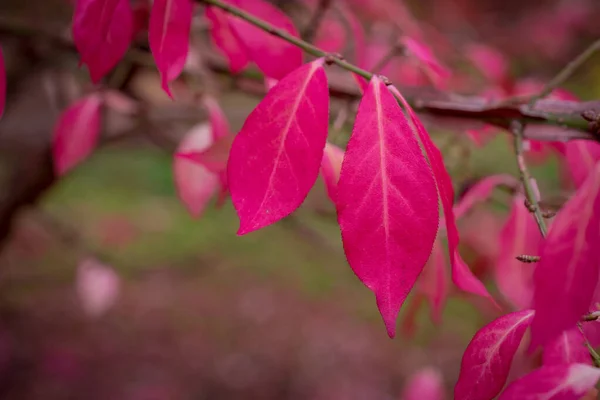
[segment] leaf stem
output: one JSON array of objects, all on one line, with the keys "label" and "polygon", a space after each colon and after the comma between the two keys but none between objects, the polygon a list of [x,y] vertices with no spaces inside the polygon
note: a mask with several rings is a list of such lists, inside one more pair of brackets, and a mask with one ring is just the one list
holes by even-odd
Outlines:
[{"label": "leaf stem", "polygon": [[514,120],[511,124],[511,128],[514,138],[514,144],[517,163],[520,172],[520,176],[524,189],[526,198],[530,206],[530,210],[533,214],[540,231],[543,237],[546,237],[547,233],[547,227],[541,210],[539,204],[538,199],[533,187],[533,179],[527,167],[524,157],[523,131],[524,127],[521,122]]}]

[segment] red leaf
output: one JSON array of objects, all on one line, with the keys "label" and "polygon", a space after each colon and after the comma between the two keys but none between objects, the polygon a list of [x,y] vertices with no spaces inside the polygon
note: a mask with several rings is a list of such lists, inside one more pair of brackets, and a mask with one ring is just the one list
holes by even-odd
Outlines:
[{"label": "red leaf", "polygon": [[531,307],[533,292],[533,274],[536,264],[524,264],[515,258],[519,255],[538,255],[542,237],[534,218],[524,205],[525,198],[521,193],[514,197],[509,217],[500,234],[500,249],[495,270],[495,279],[498,287],[503,296],[519,309]]},{"label": "red leaf", "polygon": [[7,77],[4,59],[2,49],[0,46],[0,120],[4,113],[6,97],[6,91]]},{"label": "red leaf", "polygon": [[89,156],[95,147],[99,136],[101,125],[101,115],[102,97],[98,94],[92,94],[77,101],[67,108],[60,116],[54,128],[53,147],[54,168],[57,175],[62,175]]},{"label": "red leaf", "polygon": [[150,14],[149,31],[148,35],[150,48],[161,76],[162,89],[172,98],[172,95],[168,84],[177,78],[183,70],[187,59],[189,48],[191,23],[193,12],[193,4],[191,0],[154,0]]},{"label": "red leaf", "polygon": [[536,315],[532,324],[532,334],[530,350],[534,350],[537,346],[545,344],[563,331],[572,327],[578,322],[582,315],[588,312],[599,277],[600,255],[597,244],[600,240],[600,163],[594,170],[572,198],[565,204],[556,217],[541,250],[541,259],[535,268],[534,279],[534,296],[533,303]]},{"label": "red leaf", "polygon": [[446,269],[446,262],[439,239],[435,241],[432,254],[429,259],[419,280],[418,284],[419,289],[428,299],[431,309],[431,319],[436,323],[441,322],[441,317],[444,304],[448,294],[448,279]]},{"label": "red leaf", "polygon": [[579,400],[591,389],[593,389],[600,377],[600,369],[595,368],[584,364],[564,364],[556,366],[544,366],[520,378],[509,385],[499,398],[499,400]]},{"label": "red leaf", "polygon": [[564,144],[565,152],[565,158],[566,166],[574,182],[576,187],[580,187],[593,169],[595,165],[600,159],[600,144],[587,140],[575,140]]},{"label": "red leaf", "polygon": [[323,66],[324,59],[318,59],[299,68],[281,80],[269,91],[261,102],[248,117],[233,143],[228,160],[228,180],[233,203],[240,219],[239,236],[251,232],[271,224],[290,214],[301,205],[317,178],[322,160],[327,134],[329,110],[329,97],[327,80]]},{"label": "red leaf", "polygon": [[133,36],[133,12],[130,5],[129,0],[76,0],[72,29],[74,43],[81,56],[81,62],[87,65],[93,82],[96,83],[114,67],[126,53]]},{"label": "red leaf", "polygon": [[395,336],[395,323],[399,310],[422,270],[431,253],[438,228],[439,214],[435,181],[415,137],[394,97],[379,78],[374,77],[360,103],[352,135],[347,147],[338,187],[337,210],[345,252],[350,265],[361,281],[375,293],[377,303],[390,337]]},{"label": "red leaf", "polygon": [[[294,45],[251,24],[232,15],[228,15],[230,25],[239,40],[243,45],[247,55],[268,78],[281,79],[299,67],[302,63],[302,50]],[[271,4],[263,0],[228,0],[231,4],[235,5],[249,13],[294,36],[299,37],[297,30],[290,19],[280,10]]]},{"label": "red leaf", "polygon": [[585,340],[582,334],[576,327],[561,333],[559,336],[550,342],[544,347],[543,358],[543,365],[549,365],[570,364],[579,363],[592,365],[592,360],[589,352],[585,346]]},{"label": "red leaf", "polygon": [[237,74],[247,67],[249,60],[244,47],[232,29],[229,18],[227,13],[215,7],[207,6],[205,12],[206,18],[211,22],[210,33],[210,37],[212,42],[215,46],[228,60],[230,69],[232,73]]},{"label": "red leaf", "polygon": [[441,400],[445,399],[445,391],[443,383],[443,377],[440,371],[434,368],[428,367],[415,372],[409,379],[403,392],[403,396],[401,398],[404,400]]},{"label": "red leaf", "polygon": [[178,156],[179,153],[200,152],[208,148],[211,144],[213,140],[213,135],[209,126],[205,124],[201,124],[190,131],[182,141],[177,149],[177,153],[174,159],[174,178],[177,191],[180,198],[192,216],[196,217],[200,216],[210,201],[212,197],[216,194],[219,187],[219,176],[201,165]]},{"label": "red leaf", "polygon": [[483,284],[476,278],[468,267],[460,257],[458,252],[459,236],[453,211],[454,191],[451,179],[445,167],[442,155],[440,151],[433,142],[420,121],[408,103],[396,88],[391,87],[392,91],[401,102],[409,114],[411,121],[417,132],[425,150],[435,177],[438,192],[443,206],[444,216],[448,239],[448,247],[452,271],[452,280],[459,289],[471,293],[487,298],[495,305],[495,301],[488,292]]},{"label": "red leaf", "polygon": [[519,346],[523,336],[535,313],[531,310],[525,310],[502,316],[485,326],[477,332],[467,347],[462,359],[459,378],[454,390],[455,399],[474,400],[487,400],[492,399],[500,393],[507,379],[514,356]]},{"label": "red leaf", "polygon": [[334,204],[336,203],[336,199],[337,187],[341,170],[341,167],[344,156],[344,150],[328,142],[325,147],[321,168],[321,172],[323,177],[328,195]]},{"label": "red leaf", "polygon": [[489,197],[490,197],[493,191],[497,186],[504,185],[514,187],[518,182],[513,176],[504,174],[494,175],[482,179],[472,186],[457,204],[455,205],[453,210],[455,218],[458,219],[468,212],[476,203],[484,201]]}]

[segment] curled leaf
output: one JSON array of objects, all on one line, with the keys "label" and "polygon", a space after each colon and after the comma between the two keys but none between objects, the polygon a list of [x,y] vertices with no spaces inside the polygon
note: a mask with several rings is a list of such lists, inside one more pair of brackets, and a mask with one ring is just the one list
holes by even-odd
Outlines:
[{"label": "curled leaf", "polygon": [[240,219],[239,236],[251,232],[271,224],[290,214],[301,205],[317,179],[322,160],[327,135],[329,111],[329,97],[327,80],[323,66],[324,60],[318,59],[299,68],[277,83],[247,118],[241,130],[233,141],[228,161],[228,182],[234,206]]},{"label": "curled leaf", "polygon": [[572,328],[589,309],[599,277],[600,259],[600,252],[597,244],[600,240],[600,162],[574,195],[563,207],[554,220],[548,235],[541,248],[541,259],[535,269],[533,307],[536,311],[531,330],[532,334],[530,350],[542,345],[555,338],[563,331]]},{"label": "curled leaf", "polygon": [[493,321],[479,330],[468,345],[462,359],[459,378],[454,390],[455,399],[474,400],[487,400],[495,398],[501,391],[506,382],[514,356],[519,347],[524,334],[532,319],[534,314],[533,310],[525,310],[505,315]]},{"label": "curled leaf", "polygon": [[76,0],[72,26],[72,33],[75,46],[80,54],[82,63],[87,65],[92,80],[95,84],[112,69],[125,54],[131,42],[133,35],[133,13],[129,0]]},{"label": "curled leaf", "polygon": [[201,152],[210,147],[213,141],[213,135],[210,126],[206,124],[200,124],[192,129],[184,138],[179,145],[174,161],[173,169],[175,183],[178,195],[190,214],[194,217],[200,216],[212,198],[218,191],[220,180],[218,174],[209,170],[204,166],[178,155],[181,153]]},{"label": "curled leaf", "polygon": [[516,194],[513,200],[510,214],[500,234],[500,248],[495,269],[495,280],[501,293],[508,300],[518,309],[530,308],[533,294],[533,274],[536,267],[535,264],[525,264],[515,258],[520,255],[538,255],[542,237],[536,222],[524,205],[525,197],[521,194]]},{"label": "curled leaf", "polygon": [[89,156],[97,144],[101,126],[101,115],[102,97],[98,94],[91,94],[77,101],[68,107],[60,116],[54,128],[53,145],[53,156],[55,173],[60,176],[64,174]]},{"label": "curled leaf", "polygon": [[191,24],[193,12],[193,4],[191,0],[154,0],[150,15],[148,38],[151,51],[161,76],[161,84],[164,91],[172,98],[172,94],[169,87],[169,83],[177,78],[183,70],[188,56]]},{"label": "curled leaf", "polygon": [[336,199],[337,187],[340,175],[342,162],[344,157],[344,150],[333,144],[327,143],[325,147],[321,168],[321,172],[323,176],[328,196],[335,205]]},{"label": "curled leaf", "polygon": [[435,180],[416,139],[395,99],[380,79],[374,77],[360,103],[352,134],[346,150],[338,185],[337,201],[338,221],[341,229],[343,244],[348,262],[360,280],[375,293],[377,304],[391,338],[395,335],[396,318],[400,309],[431,253],[438,228],[439,214]]},{"label": "curled leaf", "polygon": [[579,400],[591,389],[593,389],[600,377],[600,370],[591,366],[583,364],[564,364],[560,365],[544,366],[530,373],[511,383],[501,395],[498,400],[537,400],[541,399],[550,400]]}]

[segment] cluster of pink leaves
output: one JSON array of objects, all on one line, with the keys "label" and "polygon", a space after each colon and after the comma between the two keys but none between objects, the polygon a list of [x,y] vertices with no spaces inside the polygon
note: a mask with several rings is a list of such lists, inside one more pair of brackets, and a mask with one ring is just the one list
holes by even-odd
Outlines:
[{"label": "cluster of pink leaves", "polygon": [[[447,293],[445,259],[440,241],[443,233],[447,238],[452,280],[458,289],[486,298],[496,306],[496,302],[458,254],[459,234],[455,221],[475,203],[489,197],[495,185],[515,183],[504,175],[485,179],[455,206],[453,186],[439,150],[399,91],[374,76],[370,81],[354,76],[363,93],[350,140],[345,151],[327,142],[329,119],[328,82],[323,58],[305,63],[299,48],[215,7],[205,7],[205,17],[211,24],[211,40],[227,59],[232,72],[240,72],[253,62],[265,76],[268,93],[246,120],[240,132],[232,136],[218,103],[210,97],[203,102],[210,116],[209,124],[196,127],[181,143],[174,161],[175,179],[180,197],[192,214],[198,216],[216,193],[222,202],[228,192],[241,222],[238,235],[248,234],[283,219],[300,207],[321,173],[335,205],[347,260],[357,277],[373,292],[390,337],[395,335],[397,314],[416,283],[418,292],[428,298],[438,321]],[[501,294],[516,309],[482,328],[469,344],[462,361],[460,377],[455,389],[456,398],[490,399],[498,395],[506,384],[511,364],[527,328],[531,326],[530,350],[544,347],[544,366],[510,383],[501,398],[579,398],[598,381],[600,370],[591,368],[588,354],[581,351],[583,339],[575,325],[599,299],[596,287],[600,254],[593,249],[600,233],[600,167],[595,166],[600,156],[597,144],[577,141],[556,147],[578,190],[553,221],[548,238],[543,240],[523,205],[523,196],[517,194],[501,236],[496,278]],[[106,75],[124,55],[141,26],[127,0],[77,0],[73,26],[73,37],[94,82]],[[169,85],[183,70],[187,57],[193,8],[192,0],[155,0],[149,14],[148,37],[165,91],[170,95]],[[96,145],[101,127],[102,107],[111,101],[105,92],[93,92],[65,109],[56,125],[54,147],[56,173],[63,174],[88,156]],[[294,24],[283,12],[264,0],[229,0],[232,4],[297,37]],[[428,48],[413,38],[404,37],[403,44],[431,76],[445,77],[447,73]],[[506,69],[496,57],[494,68],[483,68],[500,87],[507,86]],[[521,265],[513,258],[520,253],[540,254],[542,260],[535,268]],[[318,31],[317,40],[334,52],[344,41],[326,41],[326,34]],[[485,64],[492,54],[473,49],[473,60]],[[357,40],[362,40],[360,24],[352,19]],[[363,66],[366,59],[359,45],[356,56]],[[440,222],[439,202],[444,214]]]}]

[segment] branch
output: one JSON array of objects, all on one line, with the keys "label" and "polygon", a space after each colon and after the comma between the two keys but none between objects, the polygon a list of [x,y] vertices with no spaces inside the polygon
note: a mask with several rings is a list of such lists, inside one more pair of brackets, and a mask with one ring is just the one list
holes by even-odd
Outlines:
[{"label": "branch", "polygon": [[[430,94],[429,99],[405,93],[405,97],[410,105],[417,111],[428,113],[438,116],[447,116],[457,118],[478,120],[510,130],[510,123],[514,120],[520,120],[525,126],[530,124],[556,126],[562,128],[559,135],[555,132],[548,136],[542,135],[529,135],[528,131],[523,132],[524,138],[548,141],[564,141],[576,139],[584,139],[600,141],[597,135],[597,128],[584,119],[580,114],[595,110],[600,110],[600,101],[586,102],[574,102],[550,100],[537,102],[534,107],[505,103],[494,105],[487,100],[482,98],[450,95],[435,91]],[[259,28],[300,48],[305,52],[316,57],[326,57],[327,61],[364,78],[370,80],[374,74],[346,61],[339,55],[330,54],[307,42],[271,25],[265,21],[243,11],[220,0],[195,0],[202,3],[219,8],[254,25]]]}]

